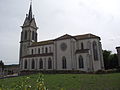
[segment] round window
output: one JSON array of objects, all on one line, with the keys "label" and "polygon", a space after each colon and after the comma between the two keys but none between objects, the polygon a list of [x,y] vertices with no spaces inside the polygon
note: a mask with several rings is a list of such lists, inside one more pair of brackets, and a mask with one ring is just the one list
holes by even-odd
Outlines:
[{"label": "round window", "polygon": [[66,43],[61,43],[61,45],[60,46],[62,51],[64,51],[68,48],[67,47]]}]

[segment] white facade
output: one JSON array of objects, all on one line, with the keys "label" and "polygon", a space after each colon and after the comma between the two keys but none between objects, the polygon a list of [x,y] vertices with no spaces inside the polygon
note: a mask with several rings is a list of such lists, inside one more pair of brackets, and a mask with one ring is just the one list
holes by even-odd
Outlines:
[{"label": "white facade", "polygon": [[[73,70],[90,71],[96,71],[104,68],[103,60],[102,51],[100,40],[100,38],[94,35],[90,34],[82,35],[78,37],[86,36],[85,38],[81,39],[79,39],[81,40],[74,38],[78,36],[71,36],[66,34],[62,36],[57,39],[48,41],[36,42],[35,42],[30,46],[28,48],[28,55],[23,56],[21,59],[21,70]],[[96,61],[94,58],[93,43],[95,42],[96,43],[97,59]],[[82,63],[83,65],[84,66],[80,67],[79,57],[82,57],[83,61]],[[66,68],[63,68],[63,58],[67,59],[66,60]],[[51,61],[51,68],[48,68],[48,62],[49,58]],[[40,60],[42,60],[43,64],[42,68],[40,68]],[[32,62],[34,59],[34,65],[32,69],[33,62]],[[91,36],[89,39],[88,36]],[[27,64],[24,63],[27,61]],[[26,65],[28,66],[25,66]]]},{"label": "white facade", "polygon": [[101,38],[97,36],[92,34],[88,34],[73,36],[66,34],[62,36],[52,40],[37,42],[37,29],[38,29],[36,25],[35,20],[30,14],[32,14],[32,10],[30,5],[29,15],[27,16],[26,17],[25,21],[22,27],[21,39],[20,46],[20,67],[21,71],[29,70],[30,71],[50,70],[73,70],[88,71],[86,72],[92,71],[96,71],[102,69],[104,69],[103,59],[102,50],[100,39]]}]

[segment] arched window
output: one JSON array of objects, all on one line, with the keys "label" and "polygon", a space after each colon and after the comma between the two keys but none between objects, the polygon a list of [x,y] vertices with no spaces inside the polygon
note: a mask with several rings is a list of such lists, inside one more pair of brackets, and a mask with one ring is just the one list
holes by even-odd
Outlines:
[{"label": "arched window", "polygon": [[82,42],[81,45],[81,49],[84,49],[84,46]]},{"label": "arched window", "polygon": [[32,69],[35,69],[35,62],[33,58],[32,60],[32,64],[31,62],[32,66]]},{"label": "arched window", "polygon": [[38,54],[40,54],[40,48],[38,48]]},{"label": "arched window", "polygon": [[97,48],[97,44],[94,40],[93,45],[93,50],[94,60],[98,60],[98,53]]},{"label": "arched window", "polygon": [[68,68],[66,66],[66,58],[64,57],[62,57],[62,68],[64,69]]},{"label": "arched window", "polygon": [[83,56],[82,58],[81,54],[78,58],[79,66],[79,68],[84,68]]},{"label": "arched window", "polygon": [[37,33],[35,33],[35,40],[37,43]]},{"label": "arched window", "polygon": [[25,31],[24,38],[26,41],[27,39],[27,31]]},{"label": "arched window", "polygon": [[32,40],[34,40],[34,31],[32,31]]},{"label": "arched window", "polygon": [[43,69],[43,61],[40,57],[39,65],[39,69]]},{"label": "arched window", "polygon": [[24,69],[27,69],[27,60],[25,60],[24,63]]},{"label": "arched window", "polygon": [[31,51],[31,54],[33,54],[33,48]]},{"label": "arched window", "polygon": [[48,48],[46,46],[45,51],[45,53],[48,53]]},{"label": "arched window", "polygon": [[50,57],[48,60],[48,69],[52,69],[52,61]]}]

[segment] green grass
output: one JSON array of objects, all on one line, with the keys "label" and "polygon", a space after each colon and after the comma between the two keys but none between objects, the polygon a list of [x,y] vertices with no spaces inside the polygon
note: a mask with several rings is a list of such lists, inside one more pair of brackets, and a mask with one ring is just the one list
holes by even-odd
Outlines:
[{"label": "green grass", "polygon": [[[64,90],[120,90],[120,73],[114,73],[112,74],[45,74],[44,77],[44,81],[45,85],[48,89],[49,90],[61,90],[62,87],[63,89]],[[11,88],[13,88],[17,85],[19,85],[25,81],[26,77],[29,77],[27,76],[23,76],[19,77],[3,79],[0,79],[0,88],[3,84],[3,86],[10,89],[7,90],[11,90]],[[36,81],[39,76],[39,74],[35,74],[33,75],[29,75],[30,78],[28,82],[30,83],[28,84],[32,86],[32,89],[30,90],[36,90],[34,89],[36,86]]]}]

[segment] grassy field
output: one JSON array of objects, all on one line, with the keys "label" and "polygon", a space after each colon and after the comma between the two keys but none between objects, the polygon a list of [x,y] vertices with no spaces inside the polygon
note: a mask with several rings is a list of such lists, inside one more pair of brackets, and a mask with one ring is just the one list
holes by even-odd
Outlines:
[{"label": "grassy field", "polygon": [[[45,74],[44,77],[44,81],[45,85],[48,89],[49,90],[120,90],[120,73],[114,73],[112,74]],[[12,78],[2,79],[0,79],[0,87],[9,88],[8,90],[18,90],[16,89],[11,89],[13,88],[17,85],[21,85],[26,79],[28,76],[29,78],[29,79],[26,83],[32,86],[32,89],[29,90],[36,90],[34,89],[36,86],[37,78],[38,78],[40,74],[33,74],[35,75],[24,76]]]}]

